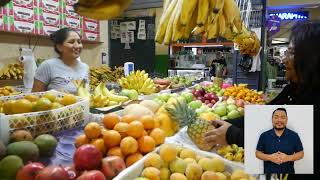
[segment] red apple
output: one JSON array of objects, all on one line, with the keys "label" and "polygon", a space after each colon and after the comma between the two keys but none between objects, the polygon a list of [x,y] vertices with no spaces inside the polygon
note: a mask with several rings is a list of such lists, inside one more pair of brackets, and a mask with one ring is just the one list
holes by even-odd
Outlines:
[{"label": "red apple", "polygon": [[201,97],[202,95],[200,90],[197,90],[192,94],[196,97]]},{"label": "red apple", "polygon": [[101,164],[102,157],[102,153],[93,145],[87,144],[80,146],[76,151],[73,158],[74,163],[76,170],[82,171],[85,170],[92,170],[100,168]]},{"label": "red apple", "polygon": [[69,180],[69,176],[68,173],[63,167],[59,166],[48,166],[39,172],[35,178],[35,180]]},{"label": "red apple", "polygon": [[122,158],[121,158],[117,156],[111,156],[104,158],[102,161],[102,167],[101,171],[102,171],[106,178],[107,179],[111,179],[118,175],[120,172],[126,168],[125,163]]},{"label": "red apple", "polygon": [[205,100],[211,100],[210,94],[205,94],[204,97]]},{"label": "red apple", "polygon": [[208,104],[210,103],[210,100],[204,100],[206,101],[203,103]]},{"label": "red apple", "polygon": [[97,170],[92,170],[90,171],[85,171],[82,175],[77,178],[77,180],[106,180],[106,179],[103,173]]},{"label": "red apple", "polygon": [[212,104],[215,104],[216,102],[213,98],[211,101]]},{"label": "red apple", "polygon": [[33,162],[32,164],[32,162],[26,165],[21,169],[18,172],[16,176],[16,180],[34,180],[38,173],[43,169],[44,169],[45,166],[41,163]]}]

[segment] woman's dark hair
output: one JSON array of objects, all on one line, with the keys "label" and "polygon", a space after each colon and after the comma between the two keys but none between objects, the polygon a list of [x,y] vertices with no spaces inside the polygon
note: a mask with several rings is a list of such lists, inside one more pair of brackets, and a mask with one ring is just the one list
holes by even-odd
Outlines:
[{"label": "woman's dark hair", "polygon": [[78,33],[76,31],[70,28],[64,28],[60,29],[50,35],[50,38],[53,43],[54,43],[54,47],[55,53],[56,51],[59,55],[60,53],[57,47],[58,44],[63,44],[63,43],[67,38],[70,32],[74,32]]},{"label": "woman's dark hair", "polygon": [[292,27],[291,32],[290,42],[292,42],[294,47],[294,67],[297,73],[299,80],[299,92],[303,96],[307,96],[316,93],[320,88],[320,80],[319,82],[320,74],[320,52],[319,48],[320,36],[320,21],[300,21]]}]

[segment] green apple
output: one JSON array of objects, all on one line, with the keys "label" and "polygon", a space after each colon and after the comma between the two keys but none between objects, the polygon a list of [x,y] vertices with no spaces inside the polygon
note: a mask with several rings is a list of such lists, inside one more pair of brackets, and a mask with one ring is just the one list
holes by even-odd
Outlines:
[{"label": "green apple", "polygon": [[190,103],[193,99],[193,94],[189,92],[185,92],[180,95],[184,98],[186,98],[184,99],[188,102],[186,103]]},{"label": "green apple", "polygon": [[243,115],[244,117],[244,108],[242,107],[238,107],[237,109],[242,117]]},{"label": "green apple", "polygon": [[221,120],[228,120],[228,117],[227,116],[223,116],[222,115]]},{"label": "green apple", "polygon": [[197,101],[191,101],[188,105],[194,110],[195,110],[201,107],[202,103],[200,100],[195,100]]},{"label": "green apple", "polygon": [[214,112],[220,116],[225,116],[227,114],[227,110],[226,106],[221,105],[216,107],[215,106]]},{"label": "green apple", "polygon": [[228,118],[229,119],[233,119],[237,118],[241,116],[239,111],[235,110],[233,110],[229,112],[227,116]]},{"label": "green apple", "polygon": [[233,110],[237,110],[237,106],[235,104],[231,104],[227,106],[228,113],[229,112]]},{"label": "green apple", "polygon": [[163,93],[159,95],[159,97],[162,101],[167,102],[171,96],[169,93]]}]

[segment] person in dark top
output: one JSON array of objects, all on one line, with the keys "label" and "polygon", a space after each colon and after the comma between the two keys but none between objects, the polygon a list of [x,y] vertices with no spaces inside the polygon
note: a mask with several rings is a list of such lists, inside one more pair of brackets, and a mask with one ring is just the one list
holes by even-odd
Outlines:
[{"label": "person in dark top", "polygon": [[[223,55],[221,51],[218,51],[216,54],[216,59],[213,59],[210,66],[211,67],[210,72],[209,71],[210,76],[219,77],[223,77],[227,76],[227,65],[226,60]],[[217,70],[220,66],[221,68],[221,70]]]},{"label": "person in dark top", "polygon": [[288,173],[293,174],[295,173],[294,166],[294,162],[303,158],[304,154],[303,147],[300,139],[297,133],[291,130],[286,127],[288,120],[287,111],[283,108],[279,108],[274,111],[272,115],[272,119],[273,129],[267,131],[261,134],[257,145],[256,152],[256,157],[264,161],[264,174],[279,173]]},{"label": "person in dark top", "polygon": [[[320,21],[312,21],[307,20],[305,21],[300,21],[292,27],[291,32],[290,43],[285,62],[286,68],[286,79],[291,83],[284,87],[284,88],[278,96],[267,104],[274,105],[313,105],[314,109],[314,135],[314,175],[289,175],[289,180],[294,179],[300,179],[306,177],[310,179],[314,179],[318,176],[320,171],[319,166],[319,156],[320,152],[319,148],[320,144],[319,124],[320,120],[320,53],[319,45],[320,39]],[[227,121],[212,121],[212,124],[217,127],[217,128],[206,134],[206,141],[213,146],[217,145],[232,144],[236,144],[243,147],[244,141],[244,117]]]}]

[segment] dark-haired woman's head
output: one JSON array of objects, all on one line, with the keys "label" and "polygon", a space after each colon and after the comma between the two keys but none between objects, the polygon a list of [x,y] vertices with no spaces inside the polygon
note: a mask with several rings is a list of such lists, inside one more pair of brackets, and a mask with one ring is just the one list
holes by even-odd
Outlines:
[{"label": "dark-haired woman's head", "polygon": [[57,53],[63,58],[67,58],[69,59],[73,58],[75,59],[79,57],[83,47],[82,44],[80,35],[75,31],[69,28],[62,28],[53,33],[50,37],[54,44],[54,48]]},{"label": "dark-haired woman's head", "polygon": [[291,81],[295,81],[303,92],[304,91],[310,92],[316,89],[319,89],[320,85],[319,76],[320,78],[320,51],[319,47],[320,39],[320,21],[299,21],[292,29],[289,48],[286,61],[287,69],[287,75],[290,75]]}]

